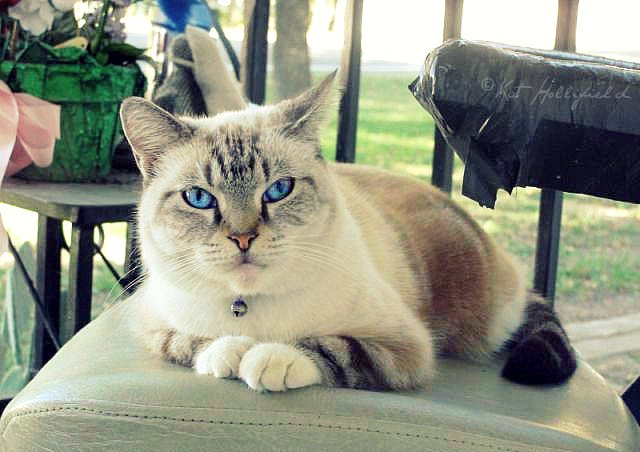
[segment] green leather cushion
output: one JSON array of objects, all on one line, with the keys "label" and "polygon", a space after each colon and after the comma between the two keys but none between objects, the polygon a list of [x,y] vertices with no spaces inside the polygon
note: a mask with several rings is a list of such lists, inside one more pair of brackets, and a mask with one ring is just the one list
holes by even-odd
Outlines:
[{"label": "green leather cushion", "polygon": [[129,302],[124,302],[106,312],[76,335],[43,369],[6,409],[0,422],[0,450],[24,452],[34,450],[70,451],[75,450],[195,451],[230,450],[363,450],[504,451],[573,450],[583,452],[601,450],[640,451],[640,430],[621,400],[584,361],[568,384],[551,388],[531,388],[510,383],[500,378],[498,365],[487,367],[446,359],[440,364],[439,375],[431,388],[414,392],[375,392],[314,387],[282,393],[255,393],[240,381],[220,380],[163,362],[144,351],[133,337],[128,327]]}]

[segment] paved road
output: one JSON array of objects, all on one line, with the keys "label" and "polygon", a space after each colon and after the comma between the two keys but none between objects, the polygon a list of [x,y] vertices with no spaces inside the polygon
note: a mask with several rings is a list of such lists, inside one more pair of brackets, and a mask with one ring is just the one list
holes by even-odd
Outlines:
[{"label": "paved road", "polygon": [[624,316],[592,321],[567,324],[566,328],[575,348],[583,359],[590,363],[618,392],[622,392],[626,387],[640,375],[640,314]]}]

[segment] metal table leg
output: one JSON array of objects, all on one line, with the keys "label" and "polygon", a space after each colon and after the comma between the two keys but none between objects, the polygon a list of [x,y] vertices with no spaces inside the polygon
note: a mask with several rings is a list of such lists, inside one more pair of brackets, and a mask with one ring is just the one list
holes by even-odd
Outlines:
[{"label": "metal table leg", "polygon": [[[39,214],[38,219],[38,230],[36,260],[36,287],[53,327],[59,331],[60,307],[60,260],[62,241],[62,221]],[[56,350],[44,327],[41,317],[36,311],[36,315],[33,333],[31,372],[32,376],[55,354]]]},{"label": "metal table leg", "polygon": [[93,238],[94,226],[73,224],[70,248],[69,279],[69,288],[67,302],[62,306],[63,312],[61,318],[60,337],[61,343],[65,343],[80,329],[90,321],[91,317],[92,282],[94,246]]}]

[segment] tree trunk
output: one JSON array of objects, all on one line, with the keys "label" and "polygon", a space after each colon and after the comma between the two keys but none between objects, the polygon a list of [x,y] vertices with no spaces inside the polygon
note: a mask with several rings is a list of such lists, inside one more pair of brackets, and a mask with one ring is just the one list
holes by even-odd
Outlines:
[{"label": "tree trunk", "polygon": [[277,34],[277,40],[274,46],[273,56],[276,94],[276,99],[283,99],[292,97],[300,93],[311,85],[310,58],[306,35],[310,25],[310,0],[276,0],[276,18],[275,22]]}]

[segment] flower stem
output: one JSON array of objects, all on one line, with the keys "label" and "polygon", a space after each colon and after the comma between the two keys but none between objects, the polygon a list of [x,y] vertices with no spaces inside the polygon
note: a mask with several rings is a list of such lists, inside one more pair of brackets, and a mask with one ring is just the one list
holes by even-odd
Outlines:
[{"label": "flower stem", "polygon": [[2,47],[0,50],[0,61],[4,60],[8,48],[10,36],[8,35],[10,34],[9,29],[7,23],[4,18],[0,10],[0,39],[2,43]]},{"label": "flower stem", "polygon": [[11,28],[9,36],[9,49],[8,47],[9,55],[9,59],[13,59],[15,56],[19,31],[18,28],[18,22],[14,20],[11,25]]},{"label": "flower stem", "polygon": [[104,36],[104,30],[108,15],[111,4],[111,0],[103,0],[103,6],[102,13],[96,34],[93,40],[91,47],[91,54],[95,57],[101,47]]}]

